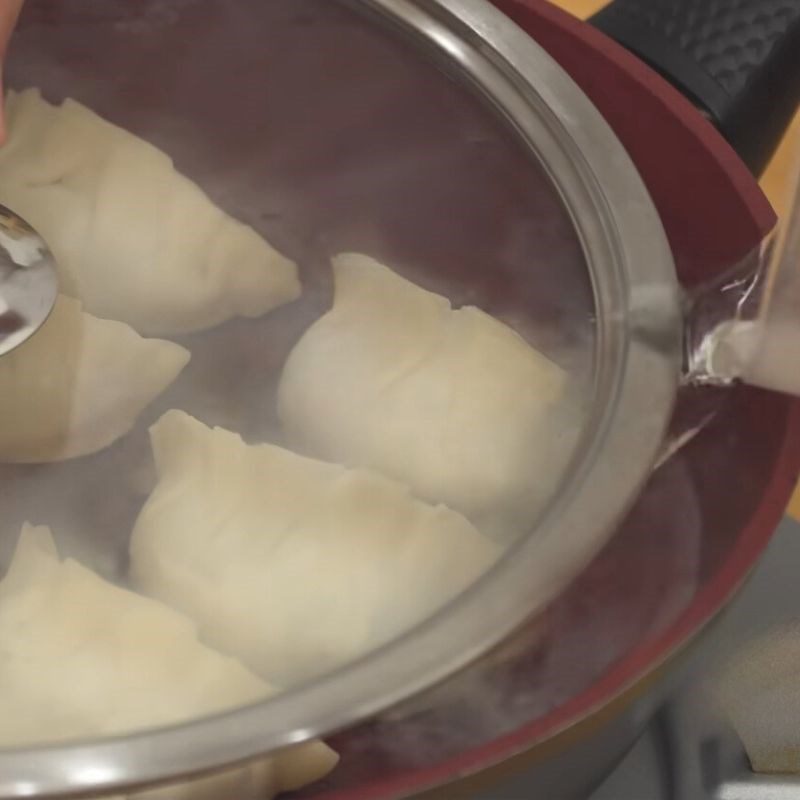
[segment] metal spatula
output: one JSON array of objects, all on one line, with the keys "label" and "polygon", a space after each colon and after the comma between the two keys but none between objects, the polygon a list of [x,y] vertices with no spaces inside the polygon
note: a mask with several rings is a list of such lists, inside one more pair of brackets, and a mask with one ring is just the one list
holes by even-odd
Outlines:
[{"label": "metal spatula", "polygon": [[43,238],[24,220],[5,206],[0,205],[0,356],[5,355],[29,339],[46,321],[55,303],[58,292],[58,280],[53,256]]}]

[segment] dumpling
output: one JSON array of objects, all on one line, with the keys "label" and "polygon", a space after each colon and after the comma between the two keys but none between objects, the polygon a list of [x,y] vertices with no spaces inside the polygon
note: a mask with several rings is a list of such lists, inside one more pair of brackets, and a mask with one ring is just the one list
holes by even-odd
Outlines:
[{"label": "dumpling", "polygon": [[237,434],[218,428],[212,430],[181,411],[169,411],[151,428],[151,437],[159,481],[135,525],[131,545],[132,580],[138,589],[183,611],[198,623],[202,637],[221,650],[232,654],[269,680],[284,687],[321,674],[380,645],[422,620],[482,574],[496,559],[499,546],[481,535],[461,514],[415,500],[404,486],[373,473],[310,460],[274,445],[247,446]]},{"label": "dumpling", "polygon": [[108,446],[130,430],[145,407],[172,383],[189,361],[190,352],[174,343],[156,339],[143,339],[131,328],[123,323],[96,318],[83,312],[78,301],[61,295],[45,324],[31,339],[0,359],[0,463],[33,463],[64,460],[93,453]]},{"label": "dumpling", "polygon": [[[25,525],[11,565],[0,590],[0,747],[15,747],[127,733],[185,721],[239,707],[269,696],[274,690],[232,658],[217,653],[199,642],[194,624],[179,613],[155,601],[114,586],[72,560],[61,560],[48,528]],[[325,775],[336,765],[337,757],[325,744],[313,742],[260,763],[199,784],[199,788],[228,787],[229,794],[193,793],[189,796],[266,799],[281,791],[296,789]],[[161,790],[142,797],[176,798],[185,796],[180,790]]]},{"label": "dumpling", "polygon": [[445,297],[426,291],[367,256],[350,254],[334,259],[335,297],[333,308],[308,330],[290,354],[279,387],[279,414],[290,445],[304,453],[330,461],[375,469],[410,486],[421,497],[461,511],[483,530],[501,532],[532,523],[532,512],[549,490],[569,452],[572,431],[554,423],[565,392],[566,373],[507,326],[475,307],[453,308]]},{"label": "dumpling", "polygon": [[237,316],[257,317],[300,296],[297,268],[251,229],[217,209],[199,187],[176,171],[170,158],[153,146],[105,120],[81,104],[69,99],[58,107],[45,102],[38,90],[30,89],[18,94],[10,92],[7,110],[8,141],[0,151],[0,202],[14,209],[40,232],[54,253],[65,292],[80,299],[88,312],[104,318],[122,320],[146,335],[172,335],[207,328]]}]

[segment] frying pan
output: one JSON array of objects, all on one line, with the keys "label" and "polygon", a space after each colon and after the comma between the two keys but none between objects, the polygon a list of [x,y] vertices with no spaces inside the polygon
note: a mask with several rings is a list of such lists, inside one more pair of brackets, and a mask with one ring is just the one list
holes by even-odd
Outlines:
[{"label": "frying pan", "polygon": [[[742,387],[725,391],[708,426],[641,485],[659,450],[672,407],[681,356],[680,298],[672,269],[688,289],[704,284],[757,252],[776,220],[743,163],[699,113],[647,67],[596,32],[542,3],[503,3],[503,9],[537,40],[539,48],[480,2],[399,4],[479,36],[479,46],[455,52],[477,67],[515,64],[511,86],[524,74],[547,100],[526,132],[548,153],[549,176],[574,205],[593,181],[562,178],[583,168],[572,147],[595,154],[589,172],[604,177],[599,194],[582,202],[610,201],[614,231],[597,228],[589,211],[574,220],[582,236],[569,235],[564,214],[553,205],[548,218],[570,254],[616,244],[656,299],[619,295],[598,269],[593,292],[612,310],[620,303],[639,312],[609,326],[604,343],[640,361],[648,380],[628,362],[613,421],[621,430],[642,423],[634,439],[606,440],[593,461],[596,509],[601,527],[613,526],[627,512],[613,540],[594,561],[594,538],[568,566],[581,576],[555,600],[539,587],[563,588],[561,582],[534,581],[544,617],[520,626],[533,609],[514,607],[512,585],[493,611],[511,612],[504,628],[480,611],[481,622],[496,629],[492,637],[476,639],[473,625],[462,624],[461,634],[470,645],[442,661],[436,647],[411,671],[403,663],[402,687],[347,707],[345,713],[302,726],[291,693],[266,709],[256,707],[176,729],[100,743],[0,754],[0,793],[9,796],[123,789],[219,768],[315,733],[347,728],[333,740],[344,756],[342,768],[308,796],[377,797],[404,795],[490,765],[596,717],[600,707],[635,709],[634,717],[616,716],[617,735],[605,741],[617,754],[657,700],[656,692],[635,705],[628,691],[690,639],[730,598],[767,542],[796,481],[800,456],[800,421],[796,404],[785,397]],[[181,138],[185,170],[210,185],[221,203],[246,217],[252,200],[239,160],[259,144],[253,127],[214,164],[207,152],[214,139],[186,136],[192,111],[210,129],[241,102],[241,94],[217,94],[221,106],[211,115],[206,96],[217,69],[207,31],[209,22],[230,24],[214,3],[147,4],[153,15],[133,70],[117,40],[137,28],[123,4],[81,2],[70,25],[70,10],[32,2],[9,68],[11,84],[39,83],[52,93],[74,95],[165,147]],[[355,198],[329,187],[305,214],[340,246],[355,239],[417,259],[437,246],[436,236],[401,247],[384,232],[323,218],[322,207],[338,209]],[[166,46],[177,19],[192,33],[199,72],[189,82],[170,69],[153,92],[153,56]],[[344,688],[392,664],[392,648],[329,680]],[[314,180],[299,166],[267,164],[275,195],[293,181],[307,191]],[[290,250],[305,233],[300,213],[270,232]],[[303,694],[305,709],[330,700],[331,682]],[[474,592],[460,603],[462,621],[481,608],[481,595]],[[434,645],[443,616],[418,633],[417,644]],[[395,702],[446,678],[445,686],[404,706]],[[561,141],[541,121],[549,112],[571,136]],[[791,105],[789,92],[778,121],[765,128],[775,136]],[[747,158],[757,166],[766,151],[748,143]],[[573,294],[579,304],[589,285],[574,276]],[[76,771],[70,766],[86,761],[113,769]],[[97,78],[97,69],[120,77],[114,88]],[[783,33],[795,36],[797,15],[787,15]],[[258,51],[258,34],[254,31],[243,52]],[[548,51],[573,78],[571,83],[540,48]],[[226,51],[232,70],[250,67]],[[485,293],[510,276],[486,278]],[[567,796],[565,786],[550,785],[550,796]],[[247,335],[240,333],[237,352],[248,352]],[[611,466],[626,479],[607,483]],[[614,759],[611,752],[594,764],[600,770]],[[764,52],[786,59],[786,49],[773,47]],[[605,125],[585,97],[601,110],[615,134]],[[172,116],[162,111],[178,99],[180,108]],[[500,109],[509,114],[514,99],[510,94]],[[564,258],[562,279],[569,279],[569,257]],[[109,34],[99,43],[93,25]],[[264,7],[287,10],[286,3],[274,2]],[[394,217],[395,231],[408,221]],[[631,337],[614,341],[615,330]],[[652,413],[639,414],[643,400]]]}]

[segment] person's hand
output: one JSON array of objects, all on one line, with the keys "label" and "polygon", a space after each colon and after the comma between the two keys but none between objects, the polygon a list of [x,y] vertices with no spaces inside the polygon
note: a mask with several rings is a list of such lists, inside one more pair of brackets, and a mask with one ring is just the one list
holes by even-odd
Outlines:
[{"label": "person's hand", "polygon": [[[2,85],[3,67],[10,39],[18,18],[24,0],[0,0],[0,88]],[[4,96],[0,98],[0,144],[5,140],[6,133],[5,128],[5,119],[3,105]]]}]

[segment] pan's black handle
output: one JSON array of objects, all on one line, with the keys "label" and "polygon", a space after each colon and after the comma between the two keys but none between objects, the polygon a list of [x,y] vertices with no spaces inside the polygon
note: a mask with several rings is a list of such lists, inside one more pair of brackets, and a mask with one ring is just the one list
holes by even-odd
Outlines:
[{"label": "pan's black handle", "polygon": [[800,0],[616,0],[591,19],[592,23],[659,71],[707,114],[756,175],[763,171],[800,103]]}]

